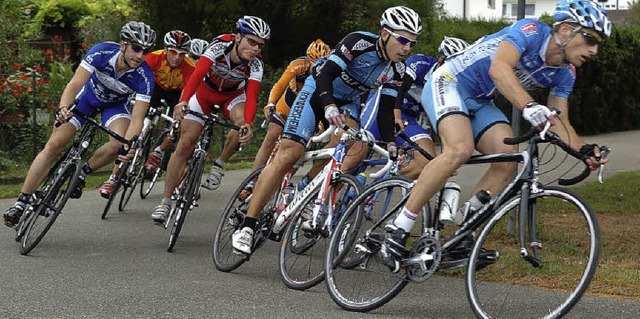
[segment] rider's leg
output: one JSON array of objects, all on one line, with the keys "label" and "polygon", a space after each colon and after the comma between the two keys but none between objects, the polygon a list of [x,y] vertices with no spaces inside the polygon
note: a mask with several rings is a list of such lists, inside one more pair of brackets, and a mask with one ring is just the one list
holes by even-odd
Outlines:
[{"label": "rider's leg", "polygon": [[[489,191],[490,194],[498,194],[506,186],[513,176],[517,167],[517,162],[508,162],[504,163],[492,163],[490,167],[475,187],[471,194],[474,194],[481,190]],[[483,133],[477,144],[478,151],[484,154],[507,153],[517,152],[517,147],[514,145],[508,145],[503,143],[504,137],[513,137],[513,132],[510,126],[504,123],[497,123]]]},{"label": "rider's leg", "polygon": [[202,132],[203,126],[198,122],[187,118],[182,120],[180,127],[180,137],[178,140],[176,148],[169,161],[165,177],[165,181],[163,194],[163,198],[170,199],[176,186],[184,173],[184,168],[187,161],[193,154],[197,140]]},{"label": "rider's leg", "polygon": [[283,130],[282,126],[271,121],[268,126],[267,132],[259,150],[256,155],[256,157],[252,167],[254,171],[260,167],[265,165],[275,146],[277,141]]}]

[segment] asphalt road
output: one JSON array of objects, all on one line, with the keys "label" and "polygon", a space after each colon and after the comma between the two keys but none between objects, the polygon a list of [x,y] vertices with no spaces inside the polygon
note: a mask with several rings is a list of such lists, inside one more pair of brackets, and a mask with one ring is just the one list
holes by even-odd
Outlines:
[{"label": "asphalt road", "polygon": [[[0,231],[0,318],[301,318],[472,318],[473,314],[466,299],[463,280],[436,276],[421,285],[411,284],[396,298],[381,308],[366,314],[352,313],[341,310],[331,299],[323,284],[304,292],[289,290],[282,283],[277,270],[277,243],[269,242],[246,263],[232,273],[223,273],[216,270],[211,262],[211,243],[215,226],[230,194],[249,171],[242,170],[227,172],[222,188],[214,192],[204,191],[199,206],[189,216],[173,253],[166,252],[169,231],[153,224],[149,214],[160,199],[160,184],[146,201],[134,195],[127,211],[122,213],[113,208],[106,221],[99,218],[105,203],[95,190],[86,192],[80,200],[71,200],[58,220],[39,246],[28,256],[21,256],[12,230],[3,226]],[[585,296],[567,317],[572,318],[640,318],[640,303],[617,299],[593,297],[597,291],[590,290],[591,295]],[[620,144],[618,150],[632,154],[631,165],[637,165],[639,158],[636,152],[627,150]],[[0,200],[1,211],[12,205],[13,199]],[[614,171],[629,170],[624,167],[614,166]],[[627,139],[639,140],[634,136],[623,135]],[[514,314],[515,319],[523,314]]]}]

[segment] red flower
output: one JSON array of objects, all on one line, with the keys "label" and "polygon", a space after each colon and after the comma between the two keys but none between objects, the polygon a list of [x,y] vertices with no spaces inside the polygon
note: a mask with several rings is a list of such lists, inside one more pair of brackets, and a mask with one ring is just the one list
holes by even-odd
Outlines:
[{"label": "red flower", "polygon": [[12,95],[17,98],[18,97],[22,94],[21,93],[16,91],[17,92],[13,92]]},{"label": "red flower", "polygon": [[21,80],[27,80],[31,77],[30,76],[26,74],[22,74],[20,77]]},{"label": "red flower", "polygon": [[23,66],[19,63],[15,63],[14,65],[15,69],[19,69]]},{"label": "red flower", "polygon": [[61,36],[56,34],[57,35],[55,35],[52,37],[54,42],[60,42],[62,37]]},{"label": "red flower", "polygon": [[53,51],[51,49],[47,49],[45,52],[45,55],[49,56],[53,55]]},{"label": "red flower", "polygon": [[66,56],[70,55],[70,49],[69,48],[65,48],[64,51],[64,53]]},{"label": "red flower", "polygon": [[42,67],[40,66],[36,66],[35,69],[36,72],[42,72]]},{"label": "red flower", "polygon": [[88,46],[87,43],[83,42],[81,44],[82,49],[87,49]]},{"label": "red flower", "polygon": [[45,84],[45,81],[43,79],[39,79],[37,82],[37,85],[42,86],[46,85]]},{"label": "red flower", "polygon": [[31,92],[29,93],[33,92],[33,90],[31,86],[27,87],[27,92]]}]

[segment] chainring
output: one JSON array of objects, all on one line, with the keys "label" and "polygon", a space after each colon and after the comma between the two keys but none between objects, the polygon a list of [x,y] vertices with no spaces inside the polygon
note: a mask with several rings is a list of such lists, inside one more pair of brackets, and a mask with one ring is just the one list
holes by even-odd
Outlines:
[{"label": "chainring", "polygon": [[430,235],[424,234],[414,244],[409,257],[404,260],[409,261],[410,265],[406,267],[406,272],[408,280],[414,283],[421,283],[427,280],[431,275],[437,271],[442,257],[442,248],[439,242],[435,238]]}]

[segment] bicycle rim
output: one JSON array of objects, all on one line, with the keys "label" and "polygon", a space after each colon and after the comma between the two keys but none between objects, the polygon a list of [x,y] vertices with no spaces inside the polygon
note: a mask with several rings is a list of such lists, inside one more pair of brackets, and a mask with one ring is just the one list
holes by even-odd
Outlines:
[{"label": "bicycle rim", "polygon": [[[150,193],[154,186],[162,171],[159,167],[155,172],[151,172],[144,168],[144,164],[147,160],[153,149],[160,145],[167,133],[163,132],[157,139],[153,140],[155,143],[146,143],[144,149],[143,163],[141,168],[140,189],[140,195],[141,199],[145,199]],[[145,181],[148,184],[145,188]]]},{"label": "bicycle rim", "polygon": [[37,201],[37,207],[35,207],[22,238],[21,247],[21,254],[25,255],[32,251],[40,242],[54,223],[71,194],[70,186],[73,186],[74,180],[73,175],[77,176],[76,171],[80,169],[75,163],[68,163],[62,168],[60,173],[56,177],[51,180],[50,184],[43,186],[48,190],[42,196],[42,200]]},{"label": "bicycle rim", "polygon": [[212,250],[212,259],[215,266],[218,271],[229,272],[239,267],[245,260],[245,258],[233,252],[232,243],[232,235],[239,227],[242,223],[249,206],[251,195],[245,198],[240,198],[241,193],[249,183],[256,182],[264,167],[261,167],[252,173],[242,182],[231,196],[217,225],[213,241]]},{"label": "bicycle rim", "polygon": [[[566,314],[579,300],[584,293],[593,277],[599,259],[599,227],[596,217],[588,204],[572,191],[556,187],[547,187],[539,193],[530,195],[529,211],[536,210],[536,235],[543,248],[538,252],[542,267],[534,267],[520,256],[520,246],[516,235],[510,235],[507,230],[510,209],[518,211],[520,207],[520,197],[514,198],[501,207],[483,229],[472,252],[466,276],[467,295],[471,305],[478,317],[487,318],[516,317],[525,318],[558,318]],[[477,262],[481,247],[498,251],[500,256],[497,262],[484,268],[478,267]],[[530,240],[527,232],[526,240],[528,247]],[[516,225],[517,234],[521,230]]]},{"label": "bicycle rim", "polygon": [[[332,236],[324,260],[324,267],[326,274],[326,285],[333,300],[342,308],[351,311],[365,312],[378,308],[392,299],[407,285],[406,274],[403,270],[394,274],[382,261],[379,253],[384,236],[384,225],[396,216],[392,214],[375,227],[373,226],[388,212],[400,202],[409,189],[411,182],[403,177],[391,177],[374,183],[369,186],[357,197],[341,219]],[[361,248],[366,248],[366,252]]]},{"label": "bicycle rim", "polygon": [[204,168],[204,160],[205,153],[198,153],[193,159],[186,178],[183,182],[185,186],[178,197],[176,207],[177,211],[175,215],[175,221],[172,228],[167,249],[168,252],[172,252],[180,233],[186,219],[187,214],[196,200],[196,198]]},{"label": "bicycle rim", "polygon": [[129,164],[124,163],[118,170],[115,177],[115,184],[113,190],[108,199],[100,219],[105,219],[107,214],[109,211],[112,204],[121,188],[125,182],[126,177]]}]

